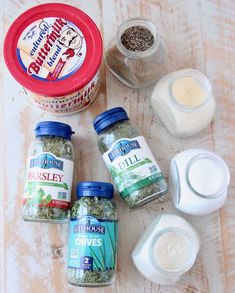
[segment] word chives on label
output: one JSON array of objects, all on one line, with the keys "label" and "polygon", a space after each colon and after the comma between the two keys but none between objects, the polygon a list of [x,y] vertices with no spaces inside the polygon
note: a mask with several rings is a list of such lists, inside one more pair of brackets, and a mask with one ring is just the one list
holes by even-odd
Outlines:
[{"label": "word chives on label", "polygon": [[80,182],[77,187],[77,194],[78,200],[74,202],[71,212],[69,246],[68,259],[68,279],[70,284],[77,286],[87,286],[92,287],[108,285],[112,283],[117,261],[117,230],[116,207],[112,200],[113,194],[113,188],[112,184],[103,182]]}]

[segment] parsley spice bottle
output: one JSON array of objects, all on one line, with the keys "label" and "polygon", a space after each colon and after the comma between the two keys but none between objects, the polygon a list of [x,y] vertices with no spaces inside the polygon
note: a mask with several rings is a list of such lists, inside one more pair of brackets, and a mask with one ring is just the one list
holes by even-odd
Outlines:
[{"label": "parsley spice bottle", "polygon": [[126,204],[131,208],[135,208],[160,197],[167,192],[167,185],[162,173],[157,163],[154,158],[152,153],[144,137],[139,135],[138,131],[129,121],[126,111],[122,107],[117,107],[104,112],[95,118],[93,123],[96,131],[99,136],[98,141],[98,147],[109,170],[114,180],[120,194]]},{"label": "parsley spice bottle", "polygon": [[23,206],[22,215],[24,220],[29,221],[33,221],[57,223],[62,223],[68,221],[69,213],[74,161],[74,152],[71,140],[72,133],[74,133],[69,125],[63,123],[51,121],[44,121],[37,124],[35,131],[36,139],[31,143],[29,153],[26,180],[23,198]]},{"label": "parsley spice bottle", "polygon": [[71,212],[70,229],[68,260],[68,280],[70,284],[83,287],[92,287],[105,286],[111,284],[114,276],[117,260],[117,229],[116,206],[112,199],[113,195],[113,185],[110,183],[89,181],[91,182],[80,182],[77,186],[77,194],[78,200],[74,202]]}]

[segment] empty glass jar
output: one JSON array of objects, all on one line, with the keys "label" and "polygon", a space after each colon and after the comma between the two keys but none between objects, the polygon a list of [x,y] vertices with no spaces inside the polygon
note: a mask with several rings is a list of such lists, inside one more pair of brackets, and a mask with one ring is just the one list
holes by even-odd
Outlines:
[{"label": "empty glass jar", "polygon": [[107,51],[106,56],[106,63],[111,71],[118,79],[131,88],[141,88],[147,86],[156,81],[159,80],[166,71],[167,65],[167,56],[165,46],[159,35],[159,34],[152,22],[144,18],[131,18],[122,23],[118,29],[116,39]]}]

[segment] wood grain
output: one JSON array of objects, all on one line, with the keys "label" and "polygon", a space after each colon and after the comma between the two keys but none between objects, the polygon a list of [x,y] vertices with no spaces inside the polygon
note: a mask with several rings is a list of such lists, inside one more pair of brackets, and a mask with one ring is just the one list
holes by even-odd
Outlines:
[{"label": "wood grain", "polygon": [[[35,110],[20,85],[15,82],[5,67],[1,49],[0,54],[1,61],[0,72],[1,112],[0,145],[1,174],[0,194],[2,201],[0,212],[0,229],[1,233],[0,246],[0,293],[73,293],[77,292],[92,293],[152,293],[235,293],[235,156],[234,152],[235,138],[235,83],[234,79],[235,69],[235,0],[135,0],[118,0],[76,1],[56,1],[71,4],[83,10],[91,16],[102,31],[105,50],[114,37],[118,25],[128,17],[144,16],[156,23],[168,49],[169,71],[190,67],[201,69],[211,80],[217,103],[217,109],[215,119],[211,125],[197,136],[186,139],[178,139],[170,135],[152,111],[150,101],[151,88],[132,90],[121,84],[102,64],[102,84],[98,98],[87,110],[77,115],[65,117],[53,117],[53,119],[71,124],[76,133],[73,141],[76,151],[76,159],[73,191],[77,182],[81,180],[111,180],[99,153],[96,143],[97,138],[91,122],[95,116],[105,109],[116,106],[124,106],[128,112],[131,120],[137,126],[147,139],[165,174],[168,175],[169,161],[179,151],[193,147],[201,147],[215,152],[224,158],[230,167],[231,175],[231,186],[227,202],[221,210],[205,217],[191,217],[183,214],[195,227],[201,235],[202,245],[200,253],[195,265],[176,286],[159,286],[148,281],[138,273],[131,260],[131,251],[151,221],[161,212],[169,212],[178,213],[174,208],[168,194],[160,203],[155,202],[131,213],[124,205],[117,194],[115,196],[118,203],[119,225],[118,269],[115,284],[107,288],[95,289],[79,289],[68,285],[66,277],[68,225],[56,225],[25,223],[20,214],[28,145],[33,137],[33,130],[36,123],[41,120],[52,119],[50,114]],[[0,46],[2,49],[3,37],[15,17],[30,7],[48,1],[0,0]],[[55,255],[56,250],[60,255]]]}]

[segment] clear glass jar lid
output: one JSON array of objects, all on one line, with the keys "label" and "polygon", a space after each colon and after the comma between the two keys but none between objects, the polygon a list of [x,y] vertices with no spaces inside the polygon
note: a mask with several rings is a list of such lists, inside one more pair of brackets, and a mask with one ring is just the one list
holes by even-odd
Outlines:
[{"label": "clear glass jar lid", "polygon": [[210,153],[206,154],[202,154],[194,156],[189,162],[187,166],[187,171],[186,176],[187,182],[190,188],[198,195],[207,198],[214,198],[219,196],[227,189],[229,182],[230,177],[228,168],[224,161],[220,158],[214,154]]}]

